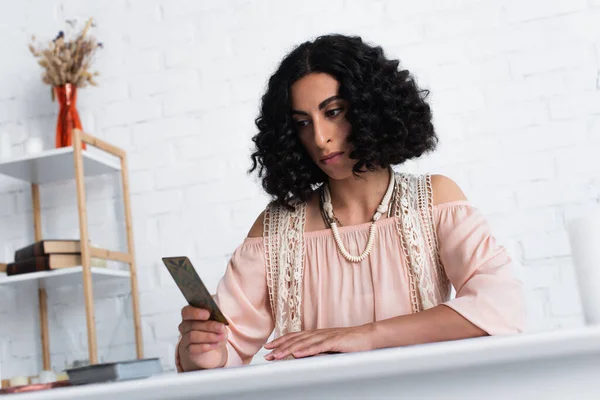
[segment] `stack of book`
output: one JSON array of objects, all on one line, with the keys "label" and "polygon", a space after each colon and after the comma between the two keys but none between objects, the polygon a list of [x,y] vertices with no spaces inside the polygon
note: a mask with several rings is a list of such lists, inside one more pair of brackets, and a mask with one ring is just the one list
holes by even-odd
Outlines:
[{"label": "stack of book", "polygon": [[8,276],[41,271],[45,271],[82,265],[81,254],[80,240],[43,240],[31,244],[15,251],[14,262],[7,264],[6,268],[6,272]]},{"label": "stack of book", "polygon": [[70,384],[77,385],[122,381],[138,379],[142,379],[162,374],[163,370],[159,358],[147,358],[145,359],[139,359],[104,363],[75,368],[66,370]]}]

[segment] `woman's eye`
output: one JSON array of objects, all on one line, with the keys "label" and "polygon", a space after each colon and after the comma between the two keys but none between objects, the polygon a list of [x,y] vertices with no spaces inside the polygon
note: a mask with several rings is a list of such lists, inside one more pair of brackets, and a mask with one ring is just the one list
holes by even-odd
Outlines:
[{"label": "woman's eye", "polygon": [[338,114],[342,112],[342,110],[341,108],[337,108],[337,109],[328,110],[326,113],[326,116],[329,117],[334,117],[338,115]]},{"label": "woman's eye", "polygon": [[302,128],[308,125],[309,122],[306,120],[295,120],[295,123],[296,127],[301,128]]}]

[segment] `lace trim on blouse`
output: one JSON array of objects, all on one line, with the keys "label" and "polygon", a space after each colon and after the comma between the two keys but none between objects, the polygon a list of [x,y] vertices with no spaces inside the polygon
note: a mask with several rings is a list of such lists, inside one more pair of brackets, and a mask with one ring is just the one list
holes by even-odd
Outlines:
[{"label": "lace trim on blouse", "polygon": [[269,296],[275,324],[275,333],[277,337],[289,332],[297,332],[301,330],[301,315],[304,256],[304,240],[303,236],[306,216],[306,203],[299,203],[295,205],[295,211],[291,212],[283,207],[270,205],[265,212],[264,221],[264,249],[265,253],[267,282],[269,290]]}]

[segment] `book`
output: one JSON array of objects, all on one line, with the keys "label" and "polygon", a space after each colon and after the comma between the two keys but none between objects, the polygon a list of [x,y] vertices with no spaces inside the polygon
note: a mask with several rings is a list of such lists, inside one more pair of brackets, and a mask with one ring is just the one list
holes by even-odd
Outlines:
[{"label": "book", "polygon": [[43,256],[38,256],[22,260],[7,264],[7,268],[6,272],[8,276],[34,272],[51,270],[70,267],[78,266],[82,264],[82,260],[81,255],[69,254],[51,254]]},{"label": "book", "polygon": [[146,358],[148,359],[132,360],[98,364],[74,368],[66,370],[70,383],[74,385],[79,385],[115,381],[121,381],[146,378],[163,373],[161,364],[159,358]]},{"label": "book", "polygon": [[56,240],[41,240],[16,250],[14,257],[14,261],[19,261],[32,258],[38,256],[44,256],[49,254],[60,253],[75,254],[81,252],[80,240]]}]

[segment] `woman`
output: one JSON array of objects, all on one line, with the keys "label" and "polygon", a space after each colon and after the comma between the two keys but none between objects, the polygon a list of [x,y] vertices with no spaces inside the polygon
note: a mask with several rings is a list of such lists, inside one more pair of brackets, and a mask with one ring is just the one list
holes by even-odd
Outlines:
[{"label": "woman", "polygon": [[[511,274],[511,261],[505,249],[497,245],[482,214],[468,202],[457,184],[443,176],[397,174],[390,168],[434,149],[437,143],[429,105],[407,70],[398,69],[399,61],[386,59],[381,48],[368,46],[359,38],[331,34],[301,45],[286,56],[269,82],[256,123],[259,133],[254,137],[253,170],[258,170],[264,188],[274,200],[258,218],[243,243],[235,251],[214,297],[230,323],[228,327],[208,319],[208,311],[187,306],[182,309],[181,337],[176,356],[178,372],[247,364],[262,346],[272,351],[266,357],[268,361],[333,352],[350,352],[490,335],[511,334],[524,330],[524,301],[521,285]],[[450,299],[450,284],[456,288],[456,298]],[[276,340],[264,344],[275,329]]]}]

